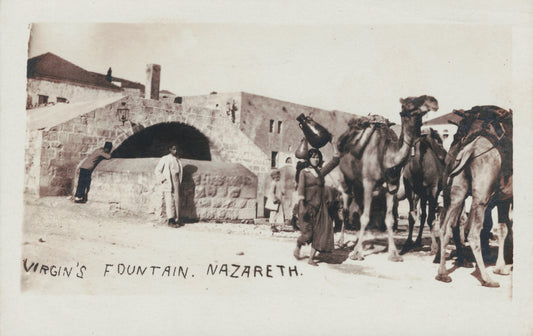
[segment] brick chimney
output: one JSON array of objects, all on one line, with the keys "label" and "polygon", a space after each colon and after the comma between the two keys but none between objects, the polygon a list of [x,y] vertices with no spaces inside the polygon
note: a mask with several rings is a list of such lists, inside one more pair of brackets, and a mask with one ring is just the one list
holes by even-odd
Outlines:
[{"label": "brick chimney", "polygon": [[148,64],[146,70],[146,76],[145,99],[149,99],[159,100],[160,80],[161,66],[157,64]]}]

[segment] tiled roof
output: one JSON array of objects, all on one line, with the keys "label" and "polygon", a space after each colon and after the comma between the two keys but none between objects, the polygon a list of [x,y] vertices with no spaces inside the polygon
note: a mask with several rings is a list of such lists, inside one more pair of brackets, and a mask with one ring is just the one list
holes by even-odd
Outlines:
[{"label": "tiled roof", "polygon": [[[42,79],[47,79],[55,81],[67,81],[73,83],[86,85],[120,92],[121,88],[109,82],[105,79],[106,75],[88,71],[52,53],[49,52],[29,59],[27,63],[27,78]],[[111,80],[122,83],[122,88],[137,88],[144,92],[144,85],[115,77]]]}]

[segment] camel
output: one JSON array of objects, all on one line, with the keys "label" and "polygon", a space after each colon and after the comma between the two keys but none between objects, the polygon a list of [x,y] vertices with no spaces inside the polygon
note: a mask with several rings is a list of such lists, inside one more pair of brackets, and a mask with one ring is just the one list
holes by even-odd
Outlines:
[{"label": "camel", "polygon": [[387,122],[371,122],[372,126],[363,130],[363,138],[368,134],[368,140],[362,150],[351,151],[359,147],[358,142],[353,140],[359,138],[358,133],[350,129],[339,138],[339,150],[344,153],[352,155],[342,155],[339,166],[344,178],[343,200],[345,209],[349,208],[347,203],[354,188],[362,186],[363,190],[363,212],[360,219],[361,226],[357,243],[350,258],[354,260],[364,260],[363,254],[364,234],[369,221],[374,190],[385,183],[387,185],[386,204],[387,208],[385,222],[388,233],[388,241],[389,261],[404,261],[398,253],[393,237],[393,226],[394,220],[393,216],[394,194],[397,190],[401,169],[407,161],[410,149],[415,139],[420,136],[420,129],[422,122],[422,116],[428,112],[438,110],[438,101],[433,97],[425,95],[418,97],[410,97],[399,100],[402,106],[401,119],[402,130],[399,139],[390,128]]},{"label": "camel", "polygon": [[[403,191],[401,187],[397,194],[397,198],[400,200],[407,198],[409,203],[409,228],[408,237],[405,242],[400,254],[404,254],[413,248],[422,246],[421,242],[424,226],[426,219],[431,231],[431,254],[436,254],[438,249],[436,237],[438,234],[433,226],[433,221],[435,220],[438,207],[438,197],[442,187],[442,176],[444,169],[444,161],[446,152],[442,145],[442,140],[438,134],[431,128],[429,134],[424,134],[416,141],[412,152],[406,165],[403,170],[401,183],[403,183]],[[419,221],[419,232],[414,244],[412,238],[415,221]]]},{"label": "camel", "polygon": [[498,207],[499,228],[496,232],[498,236],[498,255],[493,273],[505,275],[509,274],[504,258],[504,242],[511,224],[508,218],[509,207],[512,201],[512,111],[508,112],[496,106],[477,106],[468,111],[454,111],[463,117],[447,157],[444,178],[444,204],[440,234],[440,264],[436,279],[445,282],[452,282],[446,268],[445,249],[453,232],[459,262],[462,257],[462,247],[459,242],[458,235],[458,219],[463,209],[464,201],[468,196],[472,196],[472,203],[466,226],[470,228],[468,239],[478,268],[480,272],[482,285],[488,287],[499,287],[498,283],[491,279],[486,269],[482,254],[481,234],[485,217],[494,206]]}]

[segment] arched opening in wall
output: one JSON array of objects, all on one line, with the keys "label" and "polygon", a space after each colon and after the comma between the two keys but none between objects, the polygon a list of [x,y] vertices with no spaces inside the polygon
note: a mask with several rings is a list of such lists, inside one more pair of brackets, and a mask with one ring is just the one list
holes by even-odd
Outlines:
[{"label": "arched opening in wall", "polygon": [[129,137],[118,147],[113,151],[112,158],[136,158],[161,157],[169,153],[168,149],[172,145],[176,145],[179,157],[187,159],[211,161],[211,155],[208,137],[192,126],[177,122],[170,122],[157,124],[141,130]]}]

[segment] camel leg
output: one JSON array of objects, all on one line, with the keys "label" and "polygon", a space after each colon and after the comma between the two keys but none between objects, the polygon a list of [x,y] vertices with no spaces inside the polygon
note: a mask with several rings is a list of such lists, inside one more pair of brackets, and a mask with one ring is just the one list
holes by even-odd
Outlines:
[{"label": "camel leg", "polygon": [[440,264],[436,278],[436,280],[447,282],[451,282],[452,280],[446,269],[446,246],[447,246],[452,234],[452,227],[457,225],[459,217],[463,209],[464,200],[467,193],[469,184],[463,172],[454,177],[453,183],[451,187],[450,203],[443,215],[440,232],[440,254],[436,254],[435,261],[440,259]]},{"label": "camel leg", "polygon": [[499,229],[495,230],[498,238],[498,254],[495,269],[492,271],[496,274],[503,275],[510,275],[510,270],[506,268],[504,257],[504,252],[505,240],[507,236],[508,232],[507,223],[498,223]]},{"label": "camel leg", "polygon": [[466,244],[466,225],[468,217],[469,214],[466,212],[466,208],[464,206],[463,209],[461,212],[459,225],[460,227],[460,236],[461,244],[464,245]]},{"label": "camel leg", "polygon": [[431,235],[431,249],[430,254],[433,255],[437,253],[438,247],[435,230],[434,229],[433,223],[436,217],[436,213],[438,205],[438,203],[437,198],[430,198],[429,200],[428,211],[428,218],[427,220]]},{"label": "camel leg", "polygon": [[482,254],[484,262],[489,263],[495,262],[490,253],[490,247],[489,240],[491,235],[491,231],[493,227],[492,212],[494,205],[490,205],[486,208],[483,220],[483,224],[480,235],[481,247]]},{"label": "camel leg", "polygon": [[468,237],[469,242],[475,258],[476,259],[476,263],[480,272],[482,280],[482,285],[488,287],[499,287],[499,284],[491,279],[486,269],[483,259],[481,251],[481,241],[480,236],[483,224],[486,206],[487,203],[482,201],[476,197],[473,197],[472,206],[470,213],[469,220],[471,228]]},{"label": "camel leg", "polygon": [[408,252],[413,247],[412,235],[414,228],[415,222],[418,217],[417,208],[418,200],[418,196],[414,193],[409,191],[405,193],[408,195],[409,209],[410,209],[408,219],[409,223],[409,227],[408,236],[400,253],[400,254],[404,254]]},{"label": "camel leg", "polygon": [[350,199],[348,193],[343,190],[342,193],[343,206],[342,215],[343,216],[340,236],[336,244],[340,247],[343,247],[344,245],[345,224],[349,217]]},{"label": "camel leg", "polygon": [[504,253],[505,242],[507,237],[508,231],[508,226],[510,222],[507,215],[509,211],[510,203],[507,202],[502,204],[498,204],[498,216],[499,218],[498,223],[499,227],[496,231],[498,238],[498,255],[495,268],[493,271],[495,274],[506,275],[510,275],[510,270],[506,266],[505,262]]},{"label": "camel leg", "polygon": [[416,241],[415,239],[414,247],[421,247],[422,245],[422,239],[423,231],[427,216],[427,199],[424,197],[420,199],[419,206],[420,217],[419,222],[419,231]]},{"label": "camel leg", "polygon": [[483,259],[481,248],[481,232],[487,207],[488,207],[492,188],[494,182],[498,176],[499,171],[495,171],[490,161],[488,162],[482,157],[481,159],[472,161],[470,165],[470,169],[472,177],[472,202],[470,214],[468,221],[468,226],[470,226],[470,231],[468,235],[468,239],[476,261],[482,280],[482,285],[488,287],[499,287],[498,283],[492,280],[486,269]]},{"label": "camel leg", "polygon": [[370,215],[371,207],[372,200],[373,184],[367,181],[364,181],[363,186],[364,201],[363,212],[360,218],[360,228],[358,240],[353,252],[350,257],[353,260],[364,260],[363,252],[363,248],[365,231],[370,219]]},{"label": "camel leg", "polygon": [[471,268],[473,267],[473,264],[466,259],[465,258],[466,254],[465,252],[466,246],[462,243],[461,238],[461,234],[462,228],[459,226],[461,225],[457,225],[452,228],[452,230],[454,242],[456,249],[456,264],[458,267]]},{"label": "camel leg", "polygon": [[394,241],[393,232],[394,218],[393,214],[394,200],[394,195],[387,192],[386,197],[386,204],[387,208],[385,222],[387,228],[388,234],[388,247],[389,255],[388,259],[392,261],[397,262],[403,261],[403,258],[399,254]]}]

